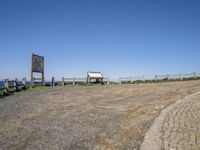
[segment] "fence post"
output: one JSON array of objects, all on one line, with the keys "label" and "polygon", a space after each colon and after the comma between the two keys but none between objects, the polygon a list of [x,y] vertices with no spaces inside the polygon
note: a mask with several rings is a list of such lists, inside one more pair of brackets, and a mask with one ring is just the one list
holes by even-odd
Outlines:
[{"label": "fence post", "polygon": [[119,79],[119,84],[121,85],[122,84],[121,80],[121,76]]},{"label": "fence post", "polygon": [[131,77],[131,85],[133,82],[133,77]]},{"label": "fence post", "polygon": [[14,83],[15,88],[14,86],[14,88],[17,93],[18,89],[18,78],[15,78]]},{"label": "fence post", "polygon": [[155,81],[159,80],[158,79],[158,76],[156,74],[155,76]]},{"label": "fence post", "polygon": [[22,80],[22,89],[25,89],[26,87],[26,78],[25,76]]},{"label": "fence post", "polygon": [[171,79],[170,78],[170,75],[168,73],[166,76],[167,80]]},{"label": "fence post", "polygon": [[32,85],[34,88],[35,84],[35,77],[32,77]]},{"label": "fence post", "polygon": [[45,77],[43,77],[42,86],[45,86]]},{"label": "fence post", "polygon": [[180,80],[183,80],[182,73],[180,73],[179,76],[180,76]]},{"label": "fence post", "polygon": [[75,85],[75,77],[73,77],[73,85]]},{"label": "fence post", "polygon": [[84,81],[84,84],[88,83],[87,82],[87,76]]},{"label": "fence post", "polygon": [[9,86],[8,79],[4,79],[4,85],[5,91],[6,93],[9,89]]},{"label": "fence post", "polygon": [[107,85],[111,84],[110,83],[109,78],[107,78]]},{"label": "fence post", "polygon": [[196,72],[193,72],[193,76],[196,80]]},{"label": "fence post", "polygon": [[62,77],[62,86],[64,86],[64,77]]},{"label": "fence post", "polygon": [[52,85],[54,88],[55,84],[55,79],[56,78],[52,77]]},{"label": "fence post", "polygon": [[143,74],[142,79],[144,82],[145,80],[145,76]]}]

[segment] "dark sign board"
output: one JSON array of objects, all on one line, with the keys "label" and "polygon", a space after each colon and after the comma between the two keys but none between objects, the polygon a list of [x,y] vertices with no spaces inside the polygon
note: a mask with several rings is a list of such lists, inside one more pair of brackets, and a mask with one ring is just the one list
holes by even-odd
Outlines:
[{"label": "dark sign board", "polygon": [[33,54],[32,57],[32,71],[34,72],[43,73],[44,71],[44,57]]},{"label": "dark sign board", "polygon": [[38,81],[38,79],[41,80],[41,85],[44,85],[45,84],[44,77],[44,57],[42,56],[37,55],[33,54],[32,54],[31,69],[30,87],[31,89],[34,85],[35,79],[33,76],[34,71],[35,72],[38,73],[42,73],[42,78],[37,78]]}]

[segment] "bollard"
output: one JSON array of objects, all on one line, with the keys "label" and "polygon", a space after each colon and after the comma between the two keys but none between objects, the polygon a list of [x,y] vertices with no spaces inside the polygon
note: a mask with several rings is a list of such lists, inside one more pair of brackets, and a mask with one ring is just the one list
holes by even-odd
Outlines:
[{"label": "bollard", "polygon": [[64,86],[64,76],[62,79],[62,86]]},{"label": "bollard", "polygon": [[131,85],[133,82],[133,77],[131,77]]},{"label": "bollard", "polygon": [[52,77],[52,86],[54,87],[55,86],[54,77]]},{"label": "bollard", "polygon": [[121,80],[121,76],[119,79],[119,84],[121,85],[122,84]]}]

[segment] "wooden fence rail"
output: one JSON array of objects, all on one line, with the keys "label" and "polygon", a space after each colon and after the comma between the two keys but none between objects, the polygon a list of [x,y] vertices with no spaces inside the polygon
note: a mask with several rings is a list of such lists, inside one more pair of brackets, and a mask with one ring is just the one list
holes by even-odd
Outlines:
[{"label": "wooden fence rail", "polygon": [[145,81],[145,76],[143,75],[144,76],[136,77],[120,77],[119,80],[119,84],[122,84],[122,82],[126,81],[124,82],[129,81],[132,83],[134,82],[132,81],[140,80]]},{"label": "wooden fence rail", "polygon": [[26,78],[23,78],[21,83],[19,83],[17,78],[14,80],[4,79],[3,86],[4,87],[0,87],[0,91],[4,91],[6,93],[16,92],[20,90],[21,87],[22,90],[26,89]]},{"label": "wooden fence rail", "polygon": [[[61,81],[55,81],[55,79],[56,78],[52,77],[52,83],[51,84],[52,86],[59,85],[63,86],[67,83],[71,83],[72,85],[76,85],[77,83],[81,83],[86,84],[87,80],[87,78],[83,77],[78,77],[68,78],[62,77]],[[103,79],[103,82],[106,82],[107,85],[111,84],[110,83],[110,78],[107,77]]]},{"label": "wooden fence rail", "polygon": [[[194,78],[194,79],[198,77],[200,77],[200,73],[192,72],[194,73],[186,74],[181,74],[183,73],[177,74],[173,74],[159,75],[155,75],[153,80],[157,81],[160,80],[173,80],[177,79],[182,80],[185,78]],[[120,77],[119,80],[119,84],[122,84],[122,82],[129,82],[133,83],[133,81],[137,81],[140,80],[145,81],[145,77],[144,75],[140,77]]]}]

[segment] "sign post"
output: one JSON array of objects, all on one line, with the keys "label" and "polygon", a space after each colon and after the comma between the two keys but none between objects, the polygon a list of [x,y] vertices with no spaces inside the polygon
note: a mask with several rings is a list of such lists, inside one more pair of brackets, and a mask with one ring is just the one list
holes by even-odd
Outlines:
[{"label": "sign post", "polygon": [[31,68],[31,73],[30,84],[30,88],[32,88],[34,84],[33,74],[34,72],[38,73],[42,73],[42,79],[41,77],[42,85],[45,85],[44,80],[44,57],[42,56],[37,55],[33,54],[32,53]]}]

